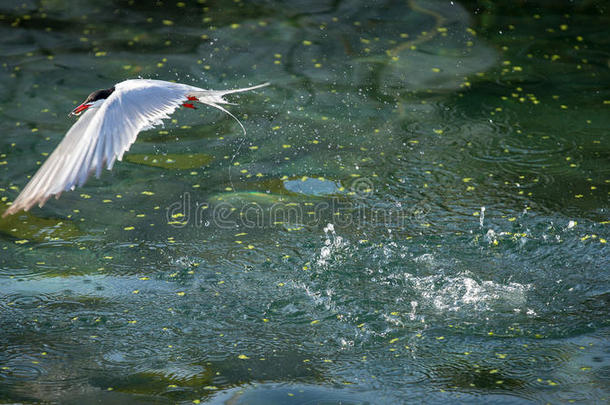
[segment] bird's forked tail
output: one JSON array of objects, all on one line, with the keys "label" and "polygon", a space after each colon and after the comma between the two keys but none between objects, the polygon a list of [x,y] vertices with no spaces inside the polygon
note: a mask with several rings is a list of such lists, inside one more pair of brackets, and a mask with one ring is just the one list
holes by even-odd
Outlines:
[{"label": "bird's forked tail", "polygon": [[193,100],[190,97],[196,98],[194,100],[218,109],[224,112],[236,120],[242,129],[245,136],[246,131],[243,125],[238,118],[222,106],[220,104],[235,104],[230,102],[229,102],[223,98],[225,95],[253,90],[263,87],[268,86],[269,82],[250,87],[237,89],[225,90],[210,90],[192,91],[187,94],[189,100]]}]

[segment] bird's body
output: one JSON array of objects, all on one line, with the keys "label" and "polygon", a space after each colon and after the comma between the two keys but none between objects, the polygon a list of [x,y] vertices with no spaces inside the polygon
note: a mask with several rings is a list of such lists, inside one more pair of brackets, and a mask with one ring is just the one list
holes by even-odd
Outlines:
[{"label": "bird's body", "polygon": [[253,87],[230,90],[206,90],[188,85],[157,80],[135,79],[121,82],[110,88],[94,92],[80,105],[72,111],[71,115],[82,115],[69,130],[62,141],[41,167],[9,208],[3,213],[3,217],[23,210],[27,210],[37,203],[41,208],[49,198],[54,195],[58,198],[61,193],[83,185],[91,173],[95,172],[98,178],[104,165],[110,170],[116,160],[120,160],[136,139],[139,132],[160,124],[181,105],[192,109],[195,101],[215,107],[235,118],[245,133],[243,125],[228,111],[219,104],[231,104],[222,98],[227,94],[246,91],[265,86],[267,83]]}]

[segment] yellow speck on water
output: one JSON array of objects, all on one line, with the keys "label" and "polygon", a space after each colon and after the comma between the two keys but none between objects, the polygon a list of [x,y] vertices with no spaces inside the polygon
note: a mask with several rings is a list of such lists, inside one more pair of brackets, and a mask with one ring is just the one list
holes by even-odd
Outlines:
[{"label": "yellow speck on water", "polygon": [[95,53],[96,58],[97,57],[106,56],[107,53],[102,51],[99,51]]},{"label": "yellow speck on water", "polygon": [[243,354],[241,354],[237,357],[240,359],[244,359],[242,360],[249,359],[249,357]]},{"label": "yellow speck on water", "polygon": [[184,296],[186,293],[182,291],[180,292],[175,293],[179,296]]},{"label": "yellow speck on water", "polygon": [[433,132],[440,135],[441,133],[442,135],[444,131],[441,129],[433,129]]},{"label": "yellow speck on water", "polygon": [[390,340],[389,343],[392,344],[398,341],[400,339],[398,338],[394,338]]},{"label": "yellow speck on water", "polygon": [[289,144],[283,144],[282,147],[286,149],[289,148],[291,148],[291,145]]},{"label": "yellow speck on water", "polygon": [[467,178],[463,178],[462,180],[464,183],[468,183],[468,182],[472,181],[472,178],[466,177]]},{"label": "yellow speck on water", "polygon": [[240,24],[236,23],[234,23],[230,25],[230,28],[235,29],[239,28],[240,26]]},{"label": "yellow speck on water", "polygon": [[310,322],[311,325],[315,325],[315,324],[319,323],[319,320],[314,320]]},{"label": "yellow speck on water", "polygon": [[130,231],[136,229],[132,226],[127,226],[129,227],[124,227],[125,232],[126,231]]},{"label": "yellow speck on water", "polygon": [[442,70],[441,69],[436,67],[435,67],[431,69],[433,72],[438,73]]},{"label": "yellow speck on water", "polygon": [[140,193],[143,195],[147,195],[149,196],[154,195],[154,192],[148,191],[144,191]]},{"label": "yellow speck on water", "polygon": [[173,21],[166,19],[162,21],[163,25],[170,26],[174,24]]},{"label": "yellow speck on water", "polygon": [[304,40],[302,41],[303,45],[308,46],[312,45],[312,42],[308,40]]}]

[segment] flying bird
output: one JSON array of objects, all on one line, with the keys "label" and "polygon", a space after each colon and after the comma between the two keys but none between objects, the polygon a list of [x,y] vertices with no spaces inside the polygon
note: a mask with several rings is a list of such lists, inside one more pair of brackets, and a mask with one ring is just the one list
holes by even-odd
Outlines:
[{"label": "flying bird", "polygon": [[228,114],[237,121],[245,134],[245,129],[239,120],[220,104],[232,104],[222,97],[228,94],[237,93],[264,87],[267,83],[251,87],[228,90],[207,90],[184,84],[145,79],[133,79],[121,82],[110,88],[96,91],[90,94],[85,101],[73,110],[70,115],[80,116],[57,147],[2,216],[5,217],[23,210],[28,211],[35,203],[41,208],[51,196],[59,197],[63,191],[73,190],[77,186],[82,186],[93,171],[98,179],[104,166],[111,170],[116,160],[122,160],[123,155],[135,141],[138,133],[158,125],[179,107],[195,108],[193,103],[197,102],[214,107]]}]

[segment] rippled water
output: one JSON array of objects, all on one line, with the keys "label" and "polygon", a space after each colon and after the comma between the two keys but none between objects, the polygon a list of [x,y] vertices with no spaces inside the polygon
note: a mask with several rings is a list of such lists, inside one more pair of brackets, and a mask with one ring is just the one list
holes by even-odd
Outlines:
[{"label": "rippled water", "polygon": [[134,76],[174,80],[206,88],[233,88],[270,81],[272,86],[231,98],[240,105],[230,107],[248,129],[246,138],[233,120],[212,109],[178,111],[164,127],[142,133],[123,162],[97,180],[29,212],[0,220],[0,402],[54,403],[366,404],[425,403],[601,403],[608,400],[609,202],[610,187],[608,10],[604,2],[590,0],[568,5],[542,0],[533,3],[422,1],[271,1],[99,2],[82,0],[2,2],[0,9],[1,53],[0,86],[0,204],[4,210],[71,125],[66,114],[92,91]]}]

